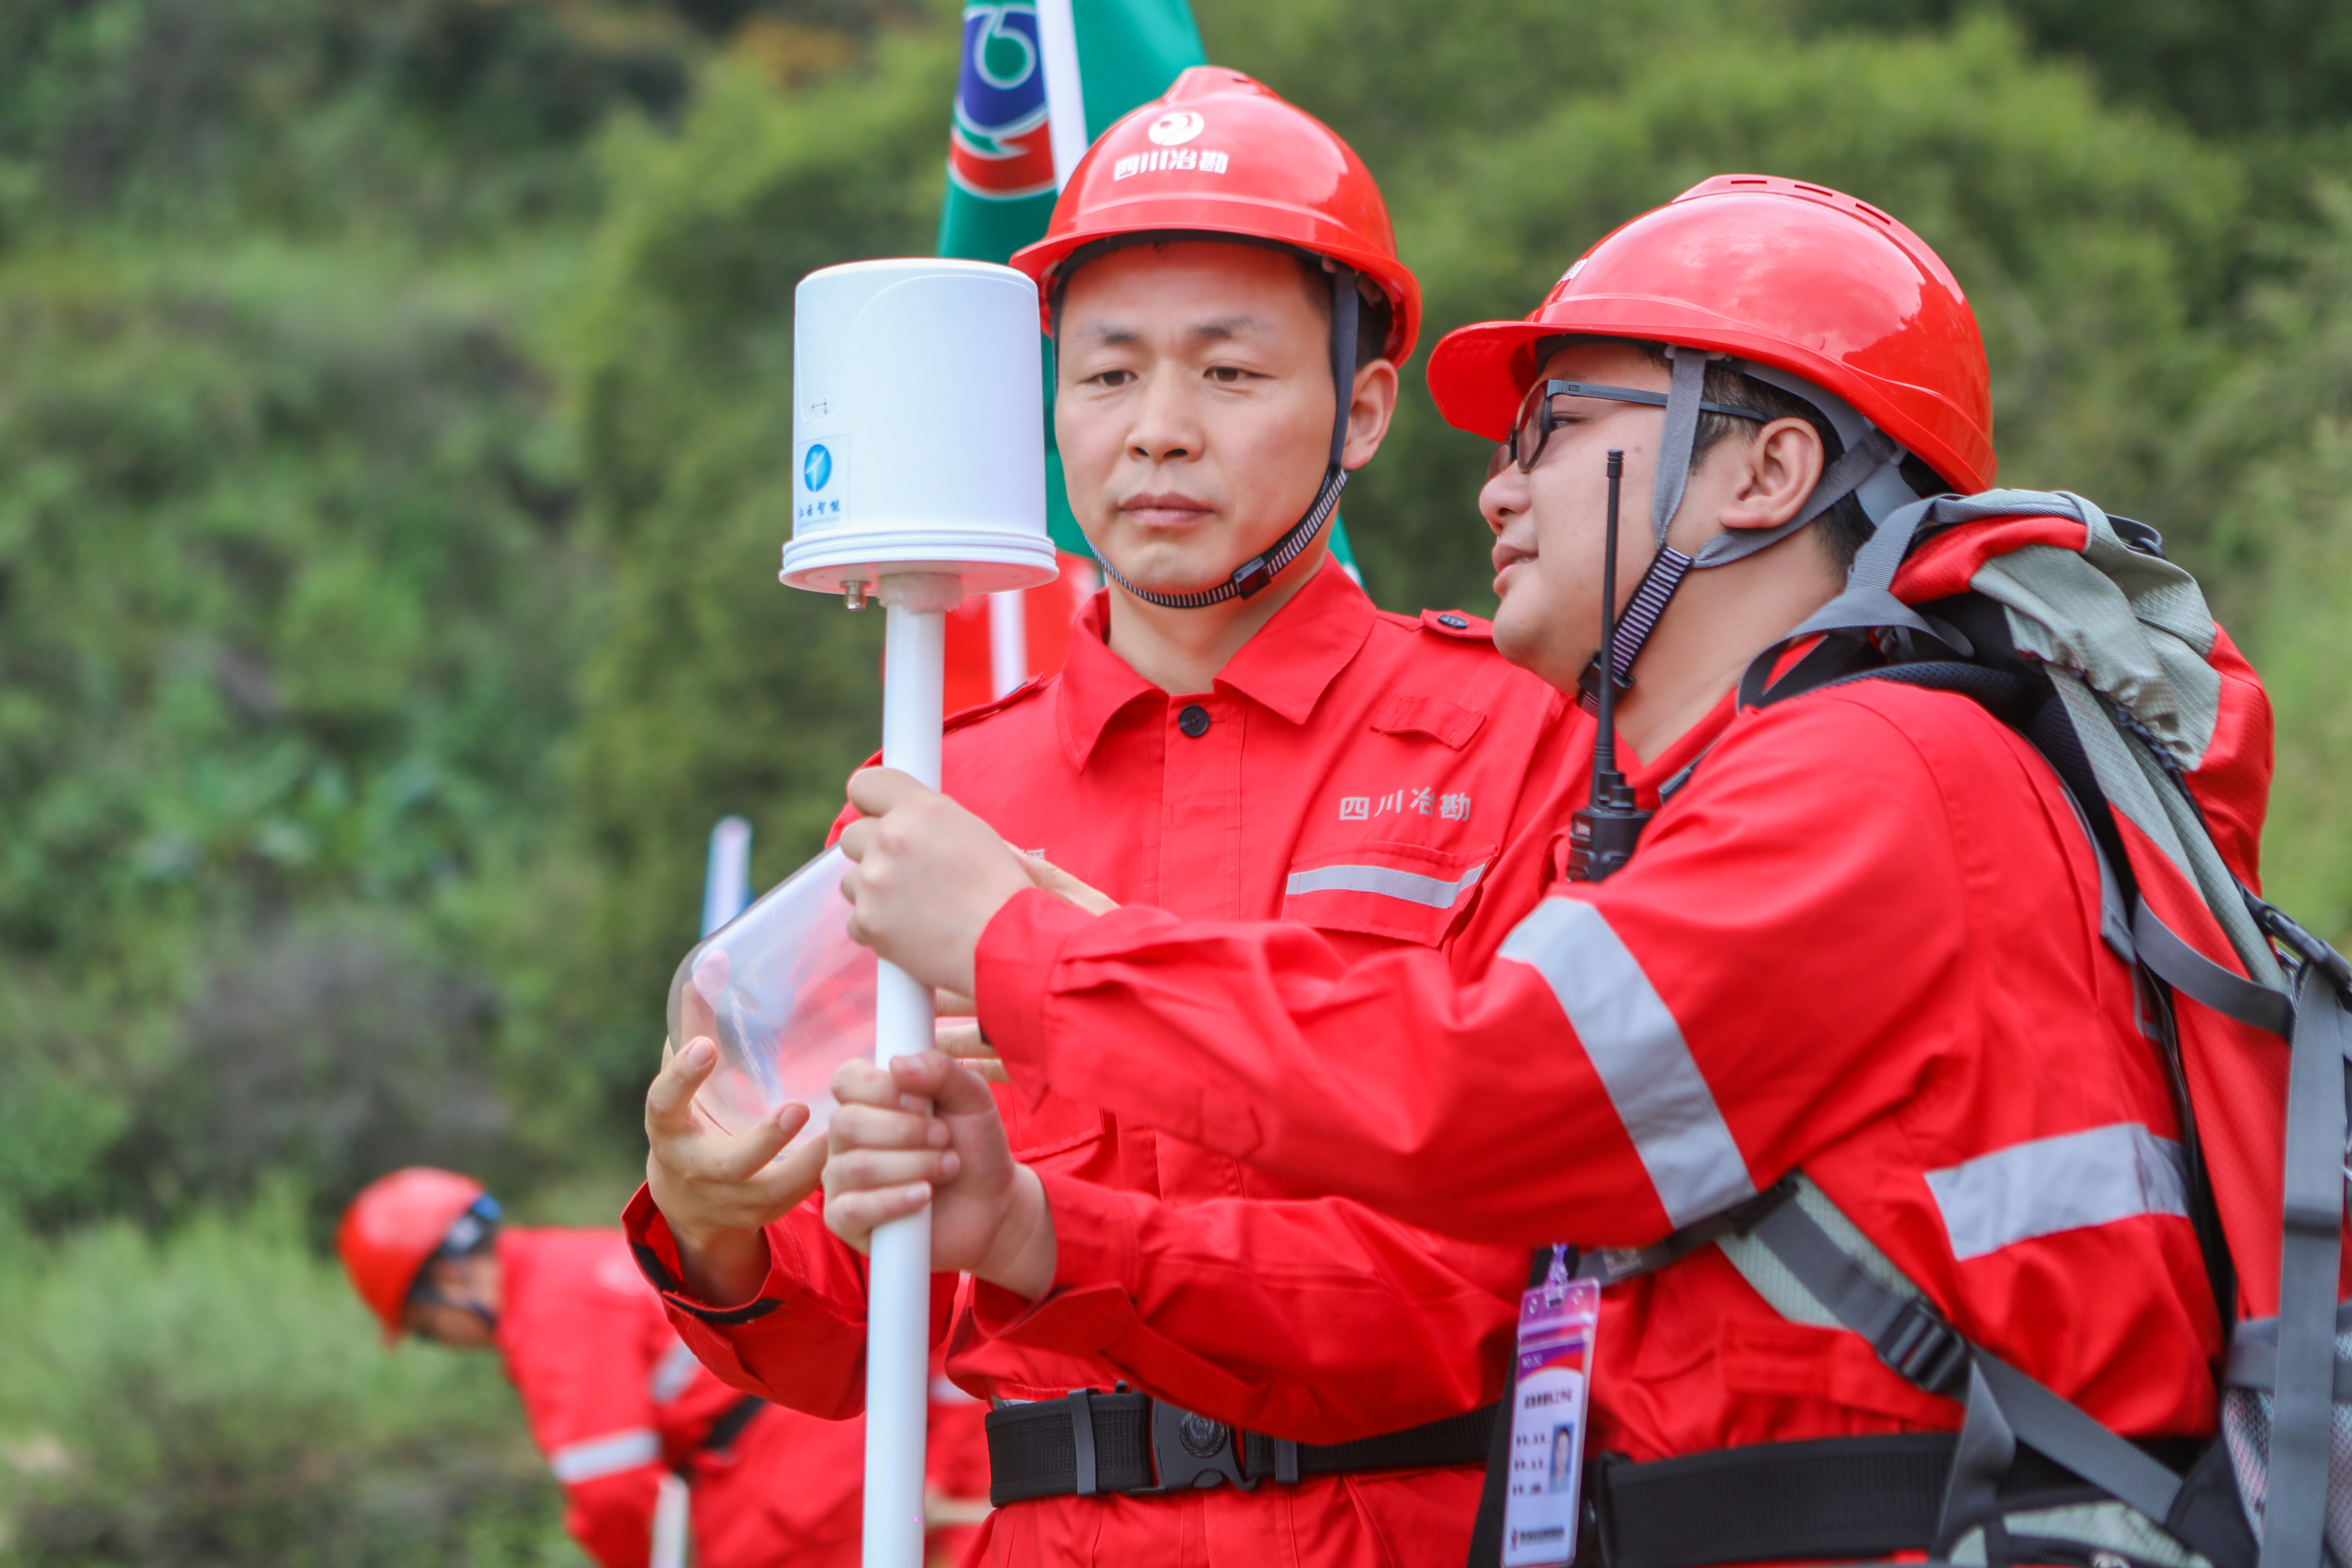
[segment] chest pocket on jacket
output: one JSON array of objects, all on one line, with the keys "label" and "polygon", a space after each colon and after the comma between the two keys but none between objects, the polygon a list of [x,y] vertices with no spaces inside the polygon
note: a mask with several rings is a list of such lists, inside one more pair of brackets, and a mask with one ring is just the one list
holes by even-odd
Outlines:
[{"label": "chest pocket on jacket", "polygon": [[1468,914],[1496,850],[1492,845],[1463,852],[1443,852],[1411,844],[1369,841],[1295,859],[1286,883],[1281,918],[1312,926],[1435,946]]}]

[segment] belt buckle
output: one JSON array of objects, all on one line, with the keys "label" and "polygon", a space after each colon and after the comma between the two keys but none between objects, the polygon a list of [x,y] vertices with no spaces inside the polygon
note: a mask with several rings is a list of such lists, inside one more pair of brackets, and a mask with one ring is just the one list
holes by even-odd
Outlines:
[{"label": "belt buckle", "polygon": [[1227,1425],[1156,1399],[1151,1404],[1150,1448],[1157,1485],[1132,1495],[1147,1495],[1207,1489],[1226,1481],[1244,1491],[1254,1490],[1256,1483],[1244,1479],[1240,1466],[1240,1435]]}]

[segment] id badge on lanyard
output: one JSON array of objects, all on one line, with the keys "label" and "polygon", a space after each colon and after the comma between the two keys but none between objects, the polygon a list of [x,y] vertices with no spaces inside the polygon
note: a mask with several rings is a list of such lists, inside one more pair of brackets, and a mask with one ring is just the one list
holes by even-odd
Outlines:
[{"label": "id badge on lanyard", "polygon": [[1592,1353],[1600,1296],[1598,1281],[1568,1278],[1563,1247],[1556,1247],[1547,1281],[1524,1292],[1517,1329],[1516,1373],[1502,1556],[1503,1568],[1546,1568],[1572,1562],[1578,1546],[1581,1468]]}]

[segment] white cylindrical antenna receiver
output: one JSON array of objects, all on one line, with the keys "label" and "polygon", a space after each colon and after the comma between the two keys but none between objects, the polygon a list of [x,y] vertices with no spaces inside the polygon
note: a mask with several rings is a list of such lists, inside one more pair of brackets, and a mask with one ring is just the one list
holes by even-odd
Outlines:
[{"label": "white cylindrical antenna receiver", "polygon": [[804,277],[796,289],[793,351],[793,538],[783,548],[782,580],[794,586],[834,594],[897,573],[952,574],[966,594],[1024,588],[1054,580],[1056,558],[1045,527],[1043,361],[1035,282],[1006,266],[951,259],[876,259],[824,268]]},{"label": "white cylindrical antenna receiver", "polygon": [[[936,788],[940,781],[944,615],[963,595],[1011,591],[1055,581],[1057,558],[1045,527],[1043,357],[1035,283],[1008,267],[952,259],[887,259],[828,268],[803,278],[795,293],[792,541],[783,547],[782,580],[792,586],[842,595],[852,609],[876,597],[887,607],[883,762]],[[928,1394],[930,1210],[877,1227],[870,1240],[864,1568],[921,1568]],[[874,1053],[880,1063],[929,1049],[933,1040],[931,993],[885,963],[877,972]]]}]

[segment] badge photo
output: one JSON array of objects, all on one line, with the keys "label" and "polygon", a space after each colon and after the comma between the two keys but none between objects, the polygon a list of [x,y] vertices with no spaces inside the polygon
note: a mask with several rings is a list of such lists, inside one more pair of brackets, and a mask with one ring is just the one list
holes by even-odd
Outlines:
[{"label": "badge photo", "polygon": [[1524,1295],[1517,1336],[1502,1568],[1543,1568],[1572,1562],[1578,1543],[1584,1428],[1600,1287],[1595,1280],[1567,1279],[1556,1255],[1553,1276]]}]

